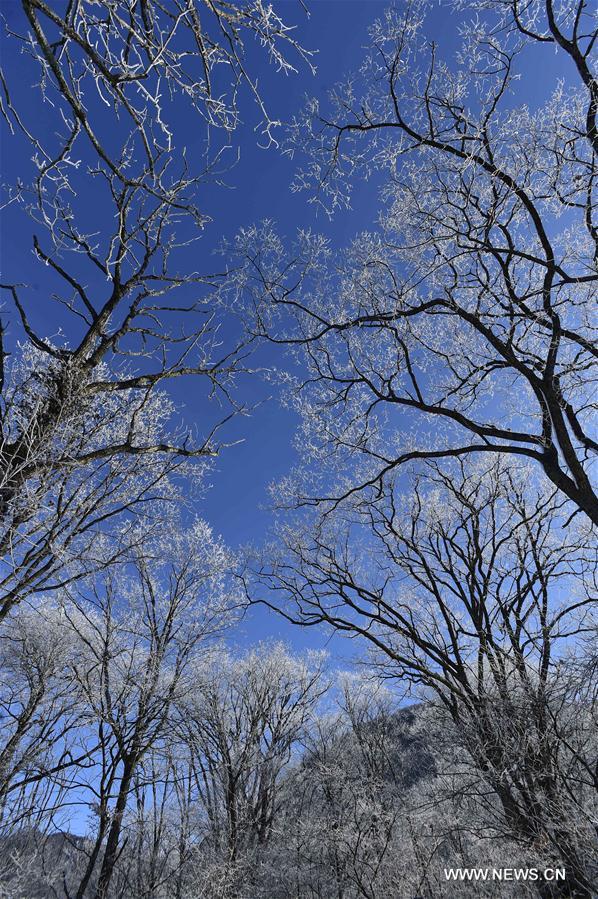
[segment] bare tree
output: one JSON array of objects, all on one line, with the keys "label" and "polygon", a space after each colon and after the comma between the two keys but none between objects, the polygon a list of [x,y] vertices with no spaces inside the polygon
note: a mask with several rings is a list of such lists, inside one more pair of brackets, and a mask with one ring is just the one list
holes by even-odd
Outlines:
[{"label": "bare tree", "polygon": [[134,561],[134,576],[130,584],[107,577],[90,598],[84,595],[80,603],[72,596],[65,613],[84,647],[81,661],[74,665],[74,676],[86,701],[88,720],[98,747],[95,757],[100,770],[88,778],[86,790],[96,797],[97,831],[84,873],[75,895],[83,899],[93,876],[96,883],[90,895],[103,899],[109,894],[109,887],[121,849],[120,842],[125,815],[143,759],[151,751],[158,752],[162,741],[169,739],[177,700],[190,687],[189,667],[193,657],[219,632],[230,617],[231,600],[226,591],[226,571],[230,561],[222,546],[214,540],[208,527],[200,522],[183,535],[174,533],[167,544],[163,539],[146,548],[144,555]]},{"label": "bare tree", "polygon": [[[191,485],[202,473],[202,469],[177,453],[118,451],[117,447],[132,437],[146,446],[162,439],[166,430],[175,433],[168,423],[174,408],[164,393],[155,392],[138,405],[131,393],[123,390],[80,402],[71,396],[55,403],[60,376],[39,351],[26,348],[12,367],[5,391],[4,447],[20,441],[19,460],[14,457],[0,471],[3,501],[0,523],[0,546],[2,555],[0,619],[8,617],[14,605],[41,593],[56,590],[111,565],[123,563],[144,535],[149,537],[165,526],[171,506],[182,499],[182,480],[185,475]],[[43,409],[54,403],[54,411],[49,419]],[[146,527],[137,526],[141,517]]]},{"label": "bare tree", "polygon": [[[285,798],[268,853],[261,894],[271,899],[358,899],[381,899],[394,894],[405,898],[448,899],[455,894],[455,883],[446,882],[442,869],[448,865],[470,867],[517,865],[528,868],[539,864],[538,850],[528,850],[503,833],[489,830],[487,810],[479,802],[479,776],[466,755],[452,724],[438,719],[436,707],[426,702],[405,707],[395,689],[389,690],[370,671],[359,676],[342,677],[339,685],[339,708],[319,718],[311,729],[300,763],[289,773],[283,785]],[[495,885],[481,883],[459,885],[459,895],[475,897],[495,895]],[[537,896],[534,884],[501,884],[501,896]]]},{"label": "bare tree", "polygon": [[[126,564],[106,569],[92,581],[81,582],[51,604],[21,608],[2,623],[3,670],[7,677],[2,696],[5,718],[0,755],[2,766],[1,792],[4,840],[29,832],[41,864],[51,858],[58,835],[70,847],[64,874],[64,895],[104,897],[111,895],[110,885],[132,825],[131,812],[141,793],[153,794],[157,814],[162,793],[169,798],[168,784],[175,776],[171,743],[176,726],[178,705],[192,686],[193,663],[232,620],[233,604],[229,581],[230,555],[201,520],[182,531],[171,517],[169,536],[145,537]],[[73,820],[87,809],[92,824],[86,840],[68,835]]]},{"label": "bare tree", "polygon": [[[590,477],[597,447],[591,423],[595,408],[596,355],[594,309],[598,239],[595,220],[597,83],[594,73],[595,23],[585,2],[489,2],[459,4],[464,42],[455,67],[424,36],[425,3],[407,3],[372,26],[368,53],[361,70],[333,91],[327,106],[314,98],[291,136],[291,151],[308,155],[296,184],[316,188],[316,199],[332,210],[349,202],[351,178],[370,177],[383,186],[378,230],[360,235],[343,255],[314,233],[302,233],[294,249],[286,249],[268,226],[243,232],[238,249],[248,263],[236,286],[250,293],[255,311],[255,331],[297,349],[307,376],[297,375],[295,404],[305,415],[305,444],[319,464],[334,459],[339,471],[338,479],[303,491],[303,496],[339,499],[365,487],[382,484],[387,475],[411,460],[489,454],[529,459],[594,523],[598,522],[598,499]],[[532,109],[525,91],[518,88],[519,68],[534,43],[557,50],[572,77],[555,82],[552,95]],[[482,8],[484,13],[469,23],[463,17]]]},{"label": "bare tree", "polygon": [[43,828],[48,808],[56,802],[60,795],[56,778],[76,764],[82,769],[90,760],[90,754],[84,751],[80,756],[76,750],[76,736],[82,712],[81,698],[68,675],[68,661],[72,658],[74,639],[67,629],[59,606],[55,603],[41,603],[35,608],[24,608],[18,618],[4,622],[0,635],[0,668],[1,672],[0,715],[2,722],[0,745],[0,833],[4,835],[31,827]]},{"label": "bare tree", "polygon": [[[58,585],[67,556],[92,558],[89,542],[99,524],[130,518],[164,487],[164,477],[186,459],[212,457],[218,450],[217,430],[238,410],[230,391],[235,373],[245,368],[242,340],[231,333],[226,346],[208,297],[212,275],[195,269],[187,248],[197,240],[210,216],[198,208],[199,187],[222,172],[228,144],[239,118],[241,97],[255,100],[266,136],[274,128],[244,57],[243,38],[257,40],[278,71],[291,72],[284,48],[307,58],[273,7],[251,2],[236,4],[195,0],[132,3],[122,0],[101,4],[25,0],[12,10],[7,49],[16,42],[24,53],[27,74],[38,84],[20,109],[16,69],[2,76],[2,118],[16,149],[34,167],[30,178],[26,169],[8,199],[31,217],[33,254],[45,273],[44,288],[55,303],[55,335],[44,335],[35,325],[37,317],[19,276],[1,285],[9,304],[0,332],[0,520],[4,584],[1,615],[32,590]],[[169,380],[199,376],[203,395],[219,399],[219,410],[194,427],[178,423],[163,393]],[[199,128],[199,149],[189,154],[179,125],[192,114]],[[44,128],[44,109],[53,108],[54,129]]]},{"label": "bare tree", "polygon": [[210,867],[201,856],[201,831],[198,825],[198,818],[192,802],[193,788],[188,756],[183,746],[172,739],[169,744],[152,747],[143,761],[135,778],[131,805],[126,823],[128,841],[125,849],[120,855],[112,878],[113,892],[117,895],[145,896],[149,899],[158,899],[166,895],[178,899],[193,895],[204,895],[210,878]]},{"label": "bare tree", "polygon": [[[302,232],[289,250],[268,223],[242,232],[236,247],[245,264],[232,280],[233,296],[245,295],[253,316],[253,332],[294,350],[288,402],[300,412],[302,465],[275,490],[293,509],[311,507],[304,521],[283,533],[283,548],[261,567],[249,593],[303,625],[322,624],[370,643],[386,660],[381,669],[433,696],[454,723],[492,798],[487,811],[500,830],[534,850],[549,849],[570,870],[569,895],[591,896],[593,872],[586,860],[595,852],[592,701],[580,701],[578,669],[588,670],[584,639],[594,631],[592,582],[594,534],[585,525],[598,523],[598,501],[593,480],[596,356],[593,299],[598,279],[595,216],[596,138],[595,24],[585,4],[544,2],[459,4],[463,44],[454,67],[425,38],[426,4],[408,3],[373,25],[363,67],[333,91],[327,106],[314,99],[291,134],[290,151],[308,156],[296,186],[316,189],[315,199],[331,212],[350,201],[351,179],[365,176],[382,185],[378,228],[358,236],[343,254],[317,233]],[[534,110],[517,86],[520,65],[535,43],[551,45],[570,72]],[[419,465],[411,500],[401,478],[407,462]],[[533,470],[544,478],[539,493]]]},{"label": "bare tree", "polygon": [[322,671],[323,657],[315,653],[304,661],[291,657],[282,645],[250,651],[238,659],[223,651],[195,671],[196,692],[189,694],[181,708],[183,737],[188,743],[194,782],[195,802],[202,806],[206,819],[206,840],[217,858],[225,867],[233,896],[241,888],[242,876],[249,879],[257,868],[255,859],[267,844],[280,813],[282,778],[310,727],[318,701],[326,689]]},{"label": "bare tree", "polygon": [[[311,729],[300,764],[291,772],[285,784],[285,802],[277,830],[278,836],[272,864],[271,888],[274,895],[288,896],[381,897],[389,894],[393,883],[405,883],[398,873],[402,865],[397,859],[397,845],[401,822],[405,818],[407,806],[405,786],[411,776],[416,780],[425,773],[425,759],[420,766],[411,752],[404,724],[397,712],[396,698],[377,681],[345,676],[338,685],[340,706],[326,716],[321,716]],[[284,865],[279,859],[284,852]]]},{"label": "bare tree", "polygon": [[494,466],[485,471],[462,465],[449,474],[431,462],[428,477],[416,480],[408,508],[391,488],[369,501],[356,502],[353,514],[324,519],[316,529],[289,530],[278,560],[258,572],[262,587],[253,586],[251,595],[282,611],[291,620],[302,625],[327,624],[335,630],[364,638],[381,655],[380,670],[435,697],[458,729],[464,745],[498,798],[504,828],[531,846],[548,846],[569,868],[573,894],[589,898],[592,884],[586,865],[596,839],[592,819],[596,787],[593,769],[592,712],[587,703],[575,701],[571,671],[580,639],[595,628],[592,580],[596,570],[595,541],[584,529],[554,530],[566,507],[566,501],[533,493],[528,478]]}]

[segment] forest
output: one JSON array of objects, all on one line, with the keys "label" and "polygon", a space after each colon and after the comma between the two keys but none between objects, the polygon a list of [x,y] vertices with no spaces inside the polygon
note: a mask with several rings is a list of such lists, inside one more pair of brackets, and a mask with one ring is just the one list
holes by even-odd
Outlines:
[{"label": "forest", "polygon": [[598,427],[598,86],[596,6],[587,0],[146,0],[2,0],[0,95],[2,223],[0,319],[0,899],[592,899],[598,895]]}]

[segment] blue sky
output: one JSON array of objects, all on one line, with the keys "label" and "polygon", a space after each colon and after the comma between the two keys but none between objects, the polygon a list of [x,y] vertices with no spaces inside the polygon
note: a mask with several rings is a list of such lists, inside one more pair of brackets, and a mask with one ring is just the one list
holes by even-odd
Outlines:
[{"label": "blue sky", "polygon": [[[305,195],[291,193],[290,184],[296,163],[273,148],[260,149],[254,111],[244,105],[248,117],[233,139],[241,148],[240,162],[227,174],[228,188],[208,187],[203,194],[206,212],[214,219],[192,251],[202,258],[197,268],[217,270],[223,262],[213,253],[223,240],[231,240],[240,228],[265,218],[274,219],[280,232],[291,235],[299,227],[311,226],[326,233],[334,245],[341,246],[357,233],[373,225],[377,210],[376,188],[363,184],[354,194],[353,208],[330,221],[306,203]],[[236,421],[225,436],[243,441],[224,452],[215,464],[200,512],[233,549],[250,542],[261,544],[272,522],[266,489],[269,483],[286,473],[294,461],[293,436],[296,423],[292,413],[281,408],[274,395],[249,417]],[[315,77],[300,62],[298,75],[277,75],[260,55],[249,49],[272,117],[285,121],[300,109],[305,94],[322,96],[337,80],[359,65],[367,38],[367,28],[388,5],[380,0],[319,0],[309,3],[309,19],[295,0],[287,0],[278,5],[284,19],[297,25],[297,35],[303,46],[317,51]],[[2,223],[2,264],[4,281],[29,283],[33,288],[25,294],[41,329],[52,334],[57,312],[46,302],[50,283],[48,272],[35,263],[31,252],[31,223],[21,209],[11,205],[4,213]],[[292,628],[272,613],[258,609],[250,614],[237,640],[284,638],[296,646],[321,645],[325,637]],[[442,55],[450,60],[458,45],[457,20],[444,6],[431,4],[429,35],[439,42]],[[544,96],[546,50],[540,47],[528,55],[522,81],[522,93],[532,106]],[[4,66],[19,75],[14,101],[26,105],[33,78],[24,58],[15,54],[15,41],[5,41]],[[12,184],[18,175],[27,177],[23,143],[16,139],[3,141],[2,164],[4,186]],[[191,381],[178,383],[173,394],[185,407],[185,418],[201,426],[205,400]],[[272,387],[253,377],[240,385],[241,396],[250,403],[263,401],[272,396]],[[11,27],[19,28],[15,4],[6,0],[1,8]],[[260,363],[275,366],[281,361],[277,349],[261,350]],[[53,128],[51,108],[37,110],[45,128]],[[194,122],[182,123],[193,142]],[[345,654],[335,641],[335,653]],[[93,184],[88,199],[93,204]],[[561,65],[555,56],[554,67]]]}]

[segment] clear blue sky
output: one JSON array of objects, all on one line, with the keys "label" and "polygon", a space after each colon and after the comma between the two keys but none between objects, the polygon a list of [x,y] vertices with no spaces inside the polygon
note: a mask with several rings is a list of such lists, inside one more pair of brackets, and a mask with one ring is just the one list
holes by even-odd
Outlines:
[{"label": "clear blue sky", "polygon": [[[193,251],[200,257],[193,267],[216,271],[222,262],[211,254],[223,239],[232,239],[240,227],[268,217],[276,221],[280,232],[291,235],[297,227],[312,226],[325,232],[338,247],[360,231],[373,225],[377,209],[376,189],[366,184],[356,191],[352,211],[339,215],[331,222],[306,203],[306,196],[289,191],[295,163],[274,149],[259,149],[251,111],[245,106],[249,118],[234,138],[241,146],[241,160],[226,178],[230,188],[208,187],[204,194],[205,210],[214,219]],[[223,453],[216,463],[200,512],[232,548],[264,541],[272,521],[266,490],[269,483],[287,472],[295,457],[292,442],[296,421],[274,398],[260,406],[250,418],[242,418],[233,424],[226,436],[244,441]],[[273,117],[288,120],[301,107],[305,94],[322,96],[335,82],[360,64],[369,26],[388,5],[380,0],[312,0],[309,19],[295,0],[288,0],[278,5],[285,20],[297,24],[297,36],[305,47],[316,50],[317,75],[312,76],[304,65],[295,76],[276,75],[259,54],[254,54],[261,86]],[[2,265],[4,281],[29,283],[32,289],[24,295],[35,308],[35,319],[41,329],[53,334],[57,314],[47,295],[50,289],[49,273],[34,261],[31,251],[32,224],[21,209],[11,205],[2,216]],[[250,615],[239,639],[257,640],[283,637],[297,647],[322,645],[323,639],[312,632],[291,628],[271,612],[257,610]],[[450,60],[458,46],[457,18],[445,8],[431,3],[430,36],[438,40],[440,53]],[[32,71],[23,57],[15,53],[16,42],[4,40],[4,68],[19,75],[14,104],[22,106],[32,94]],[[542,58],[532,50],[523,73],[523,90],[531,106],[545,94],[546,51],[541,47]],[[19,174],[24,179],[33,171],[22,155],[29,150],[17,139],[3,141],[2,160],[3,183],[10,186]],[[177,383],[175,398],[185,405],[185,419],[198,422],[200,432],[204,401],[191,381]],[[241,395],[249,403],[266,399],[273,390],[255,377],[241,385]],[[3,0],[2,11],[11,28],[25,30],[17,4],[10,0]],[[189,132],[189,140],[201,139],[201,124],[178,123]],[[279,358],[274,348],[261,355],[262,364],[276,365]],[[39,111],[46,128],[53,128],[51,108]],[[93,212],[93,184],[89,185],[90,216]],[[342,653],[337,640],[334,651]],[[18,336],[13,326],[11,338]]]}]

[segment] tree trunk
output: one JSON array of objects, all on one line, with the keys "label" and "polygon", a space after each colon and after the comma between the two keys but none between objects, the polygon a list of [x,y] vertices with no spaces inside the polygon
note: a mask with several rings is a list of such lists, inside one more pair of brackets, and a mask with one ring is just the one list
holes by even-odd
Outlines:
[{"label": "tree trunk", "polygon": [[119,853],[119,844],[123,818],[130,789],[136,761],[134,757],[129,757],[125,763],[116,804],[113,815],[97,885],[94,895],[94,899],[106,899],[114,869]]}]

